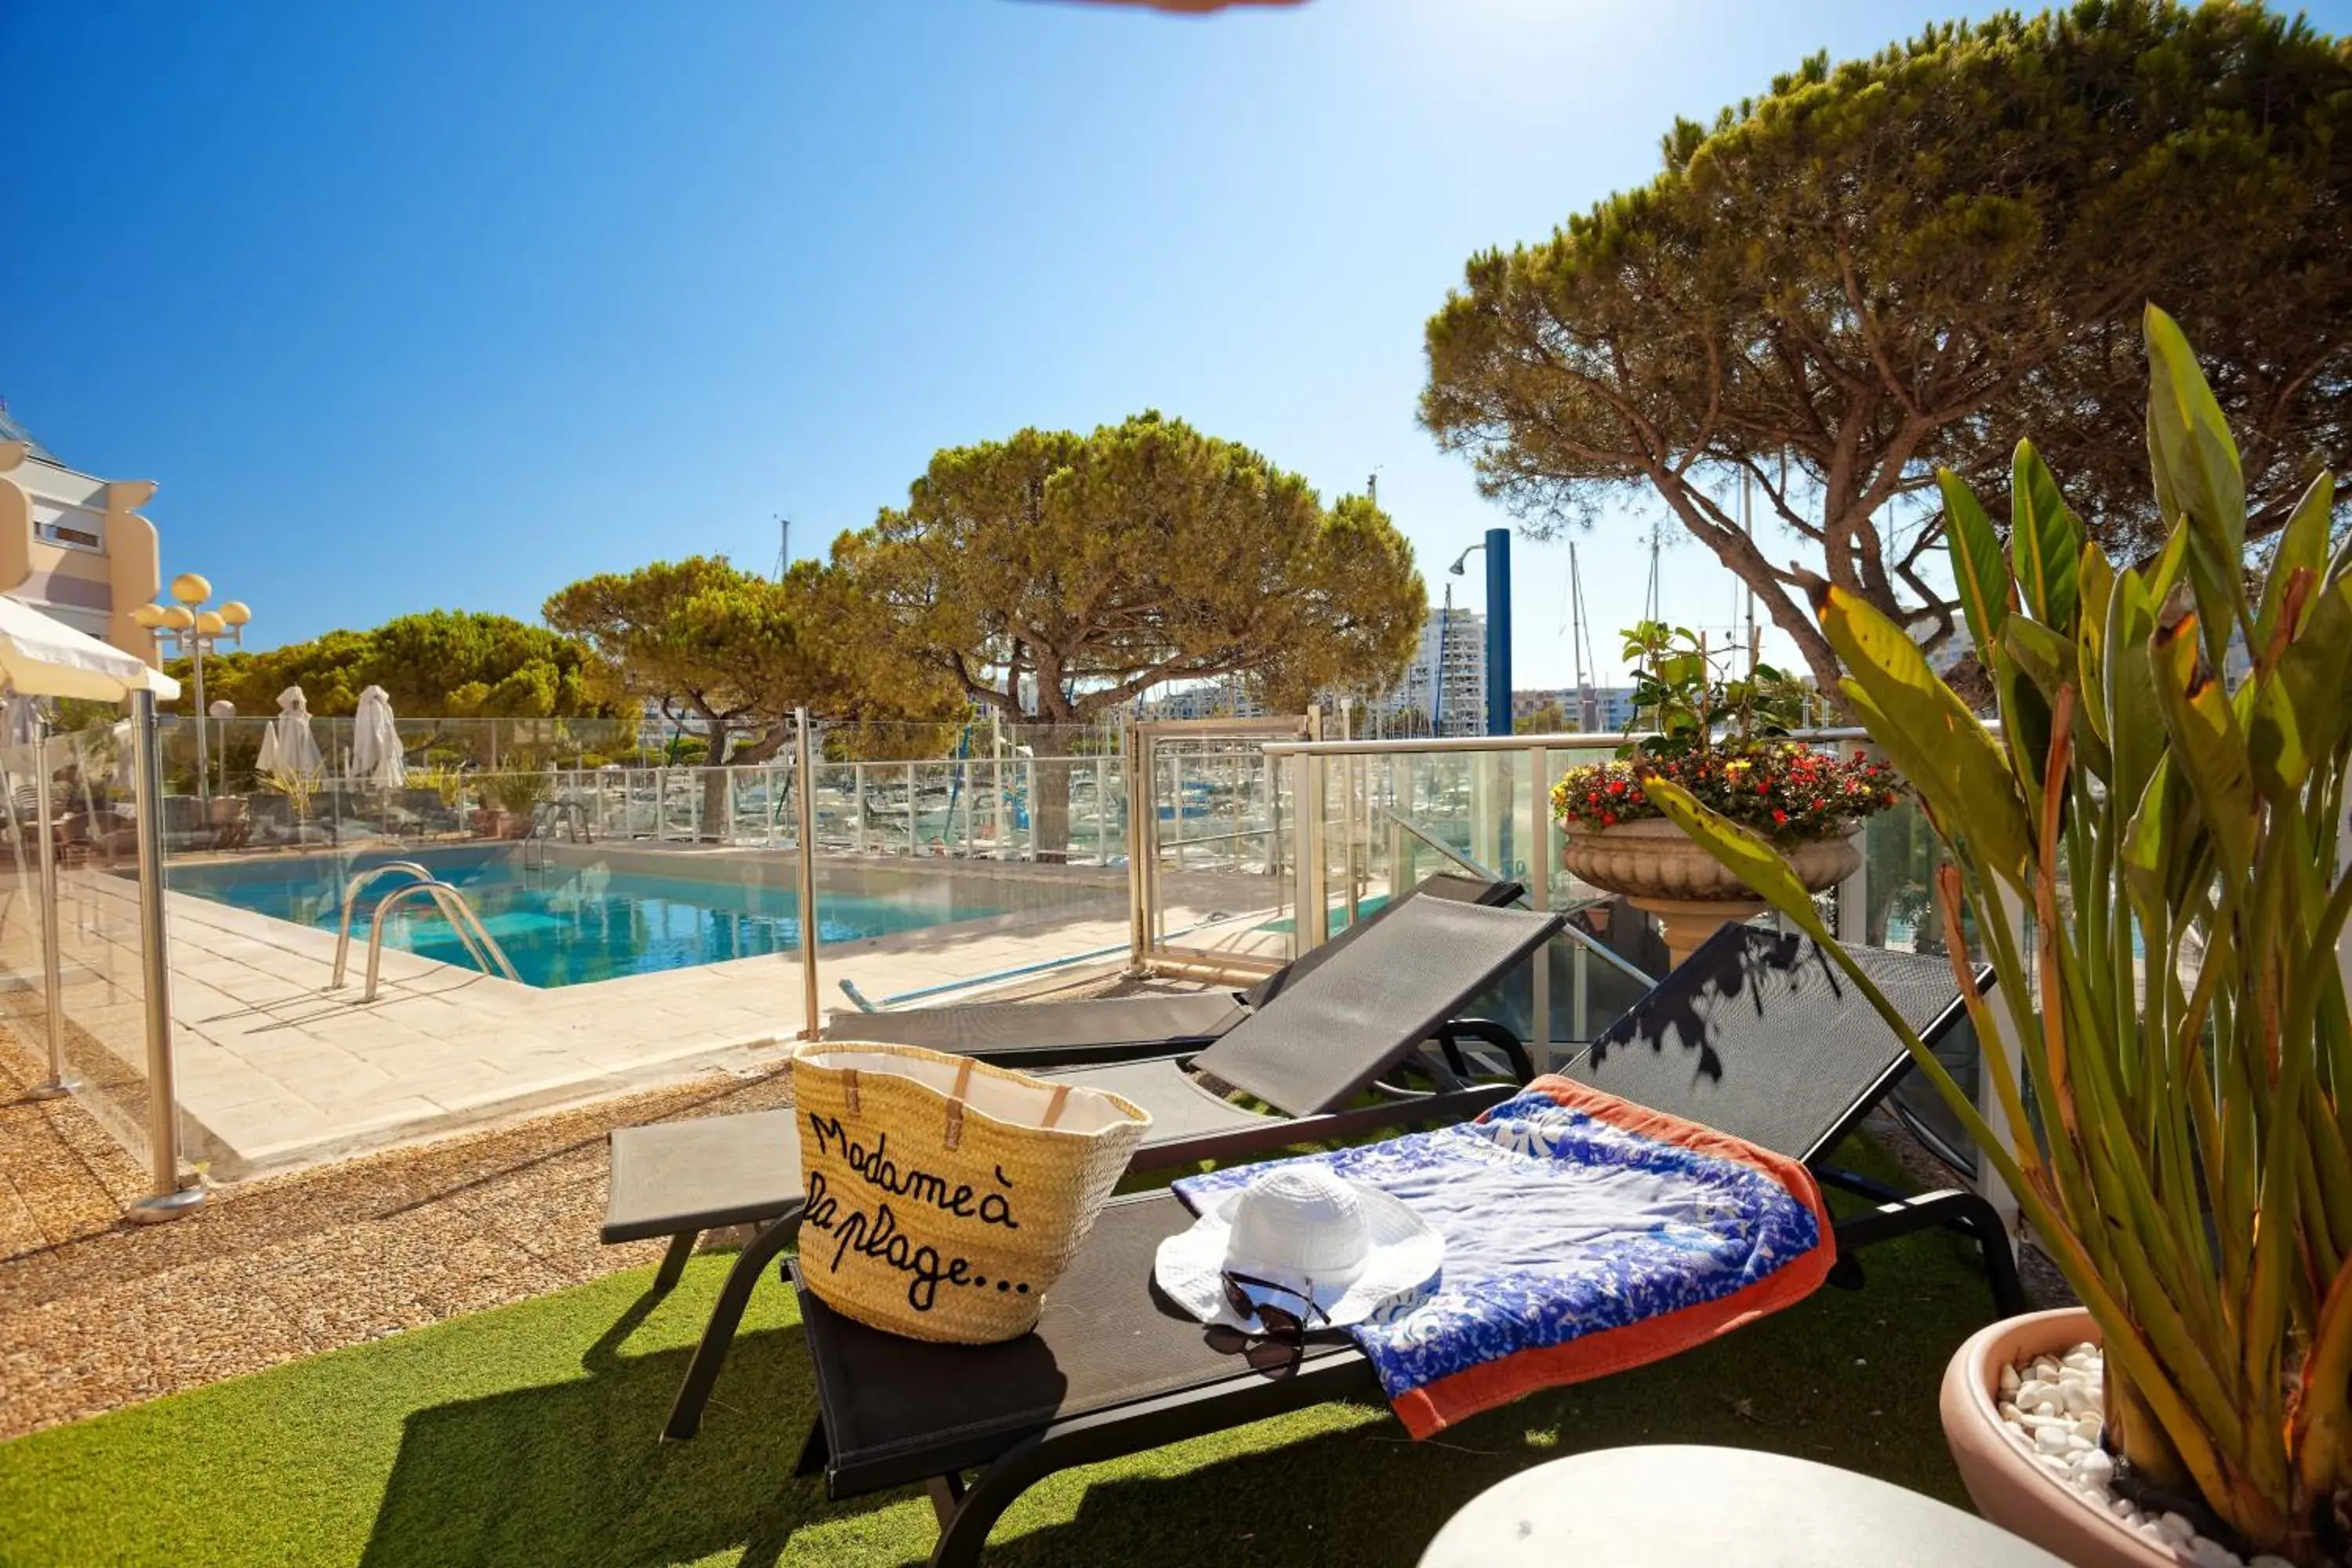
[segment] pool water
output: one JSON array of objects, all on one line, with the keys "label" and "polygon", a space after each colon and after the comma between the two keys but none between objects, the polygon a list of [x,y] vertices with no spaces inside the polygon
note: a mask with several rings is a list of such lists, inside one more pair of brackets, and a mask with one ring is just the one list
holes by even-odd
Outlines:
[{"label": "pool water", "polygon": [[[663,876],[597,864],[523,867],[512,855],[484,855],[423,857],[436,875],[460,889],[525,984],[552,987],[795,951],[803,934],[795,889],[761,881]],[[170,889],[331,933],[339,925],[341,891],[352,874],[394,857],[319,857],[278,862],[172,867]],[[1008,912],[972,897],[973,890],[932,883],[886,895],[819,889],[820,939],[826,944],[872,938]],[[475,967],[452,929],[422,896],[404,901],[387,915],[386,945],[468,968]],[[385,876],[363,891],[353,918],[353,973],[362,969],[372,907],[403,879]]]}]

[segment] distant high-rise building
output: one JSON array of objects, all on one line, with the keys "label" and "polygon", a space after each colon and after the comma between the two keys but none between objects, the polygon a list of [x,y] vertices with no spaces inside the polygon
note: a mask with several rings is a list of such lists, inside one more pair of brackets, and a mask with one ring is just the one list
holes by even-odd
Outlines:
[{"label": "distant high-rise building", "polygon": [[1251,718],[1263,716],[1267,710],[1246,681],[1233,677],[1162,689],[1139,705],[1139,717],[1154,721],[1200,720],[1223,718]]},{"label": "distant high-rise building", "polygon": [[1486,679],[1485,617],[1481,612],[1433,607],[1423,626],[1420,643],[1401,680],[1372,705],[1385,716],[1412,715],[1431,725],[1434,734],[1470,735],[1485,732]]}]

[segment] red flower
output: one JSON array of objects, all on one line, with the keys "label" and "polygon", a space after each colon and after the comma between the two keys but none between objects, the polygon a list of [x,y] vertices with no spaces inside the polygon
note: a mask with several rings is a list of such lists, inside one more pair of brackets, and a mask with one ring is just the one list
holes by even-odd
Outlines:
[{"label": "red flower", "polygon": [[1613,812],[1604,811],[1600,814],[1600,823],[1604,826],[1616,825],[1618,818]]},{"label": "red flower", "polygon": [[1776,826],[1785,825],[1789,819],[1789,815],[1785,810],[1775,808],[1771,814],[1773,821]]}]

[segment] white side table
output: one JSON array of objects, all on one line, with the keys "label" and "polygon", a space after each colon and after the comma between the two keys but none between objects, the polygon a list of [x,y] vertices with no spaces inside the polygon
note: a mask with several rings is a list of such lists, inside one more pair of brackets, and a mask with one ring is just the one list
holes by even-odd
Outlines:
[{"label": "white side table", "polygon": [[1420,1568],[1851,1568],[1859,1563],[1903,1564],[1905,1568],[2065,1568],[2061,1560],[1984,1521],[1925,1496],[1857,1473],[1768,1453],[1715,1447],[1653,1446],[1592,1451],[1535,1466],[1492,1487],[1459,1510],[1420,1559]]}]

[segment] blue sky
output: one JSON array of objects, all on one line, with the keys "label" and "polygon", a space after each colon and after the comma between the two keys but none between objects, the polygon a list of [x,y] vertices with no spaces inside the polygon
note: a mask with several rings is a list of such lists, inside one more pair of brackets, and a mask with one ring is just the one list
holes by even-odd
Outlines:
[{"label": "blue sky", "polygon": [[[10,62],[14,230],[0,258],[0,396],[67,462],[110,478],[153,478],[166,574],[196,568],[254,605],[260,645],[437,605],[535,615],[545,595],[581,574],[702,551],[772,566],[780,512],[804,556],[898,498],[934,449],[1036,425],[1087,427],[1153,405],[1255,447],[1335,497],[1379,469],[1381,499],[1413,540],[1434,594],[1454,554],[1505,517],[1415,424],[1423,322],[1475,248],[1543,236],[1566,213],[1655,173],[1658,139],[1676,113],[1706,117],[1817,47],[1863,54],[1951,9],[1914,0],[1339,0],[1205,20],[1032,0],[187,5],[0,5],[0,58]],[[1517,685],[1566,682],[1565,546],[1517,542]],[[1634,618],[1647,570],[1635,523],[1583,545],[1588,607],[1603,629]],[[1671,616],[1721,624],[1733,613],[1731,579],[1689,547],[1667,554]],[[1456,603],[1483,603],[1475,562]],[[2348,6],[2313,12],[2337,31]]]}]

